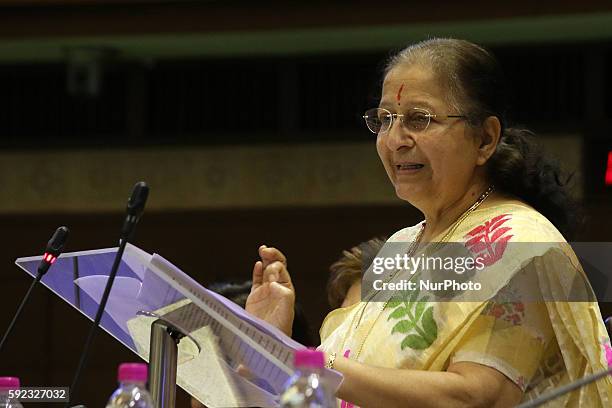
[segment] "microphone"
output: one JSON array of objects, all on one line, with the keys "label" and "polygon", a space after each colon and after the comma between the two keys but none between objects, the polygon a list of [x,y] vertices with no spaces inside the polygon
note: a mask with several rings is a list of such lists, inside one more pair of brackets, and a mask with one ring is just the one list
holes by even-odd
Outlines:
[{"label": "microphone", "polygon": [[121,232],[121,240],[127,240],[131,239],[135,227],[143,213],[147,198],[148,198],[149,188],[146,183],[141,181],[136,184],[128,201],[126,212],[126,217],[123,224]]},{"label": "microphone", "polygon": [[40,281],[63,250],[69,231],[68,227],[63,226],[58,228],[48,242],[42,259],[37,270],[37,275],[26,293],[11,322],[0,343],[0,352],[20,315],[23,308],[27,302],[35,285]]},{"label": "microphone", "polygon": [[91,346],[97,329],[99,325],[115,279],[127,242],[133,238],[135,227],[143,213],[147,198],[148,198],[149,188],[146,183],[141,181],[135,184],[127,204],[126,215],[121,231],[120,240],[120,244],[117,252],[94,320],[92,324],[82,352],[78,367],[73,378],[69,393],[68,400],[65,405],[66,408],[70,406],[72,399],[76,394],[78,387],[82,370],[86,364]]},{"label": "microphone", "polygon": [[63,226],[57,229],[49,241],[46,248],[42,259],[38,267],[37,272],[40,277],[36,276],[39,280],[46,274],[51,265],[55,262],[57,258],[61,253],[65,244],[69,231],[67,227]]}]

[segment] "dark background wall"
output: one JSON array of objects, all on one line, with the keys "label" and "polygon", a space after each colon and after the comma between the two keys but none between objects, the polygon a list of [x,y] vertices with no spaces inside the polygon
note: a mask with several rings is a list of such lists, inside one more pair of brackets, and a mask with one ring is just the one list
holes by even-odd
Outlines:
[{"label": "dark background wall", "polygon": [[[12,264],[17,257],[38,254],[54,228],[65,223],[73,230],[67,250],[73,251],[112,246],[116,241],[129,188],[143,173],[113,159],[94,178],[80,174],[83,162],[99,152],[133,158],[150,149],[189,149],[205,151],[223,146],[241,152],[250,147],[273,149],[280,145],[293,150],[340,148],[374,142],[361,123],[361,112],[377,103],[381,68],[390,50],[432,35],[453,35],[484,43],[496,53],[514,87],[514,120],[534,129],[553,145],[569,138],[577,151],[560,151],[562,163],[576,161],[580,180],[576,188],[589,218],[578,239],[585,241],[610,241],[612,226],[612,190],[603,181],[607,155],[612,149],[612,23],[610,2],[598,1],[563,6],[551,1],[478,7],[478,2],[439,1],[435,6],[417,7],[411,2],[387,2],[383,8],[368,2],[272,2],[122,1],[2,1],[0,7],[0,157],[10,164],[2,175],[0,214],[1,307],[0,328],[5,328],[30,280]],[[187,176],[196,184],[212,182],[209,173],[177,175],[175,185],[156,185],[151,197],[166,197],[147,211],[138,229],[136,244],[147,251],[160,253],[205,284],[220,280],[249,278],[259,244],[279,246],[288,255],[291,271],[314,338],[328,308],[324,291],[329,265],[346,249],[376,235],[386,235],[420,220],[417,210],[392,198],[390,188],[379,194],[380,186],[368,177],[346,199],[333,198],[343,176],[314,179],[332,187],[315,189],[308,199],[292,190],[292,181],[283,178],[285,162],[266,188],[279,192],[279,204],[244,193],[239,206],[200,199],[189,201]],[[89,323],[82,316],[41,287],[36,292],[0,359],[0,375],[19,375],[25,385],[69,385]],[[119,362],[138,359],[103,332],[99,334],[77,401],[100,407],[115,387],[115,371]],[[57,169],[57,152],[69,152],[74,168],[45,179],[45,165]],[[72,192],[70,206],[62,207],[62,194],[46,195],[50,183],[68,186]],[[289,169],[298,178],[314,169]],[[601,304],[603,314],[612,314],[610,304]],[[281,159],[264,155],[263,160],[281,163]],[[189,399],[181,392],[180,403],[185,407]],[[81,189],[88,199],[73,199]],[[36,180],[24,176],[30,169]],[[353,167],[364,164],[355,158]]]}]

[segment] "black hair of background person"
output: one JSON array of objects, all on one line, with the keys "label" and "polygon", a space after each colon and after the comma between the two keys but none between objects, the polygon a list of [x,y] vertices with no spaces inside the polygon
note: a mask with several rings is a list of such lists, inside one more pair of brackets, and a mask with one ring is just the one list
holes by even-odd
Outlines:
[{"label": "black hair of background person", "polygon": [[[244,308],[246,303],[247,298],[251,290],[252,281],[250,280],[239,282],[232,281],[216,282],[208,285],[208,289],[213,291],[223,296]],[[308,347],[316,346],[313,341],[309,333],[310,328],[302,308],[296,301],[295,306],[295,314],[292,331],[292,338],[299,343]]]}]

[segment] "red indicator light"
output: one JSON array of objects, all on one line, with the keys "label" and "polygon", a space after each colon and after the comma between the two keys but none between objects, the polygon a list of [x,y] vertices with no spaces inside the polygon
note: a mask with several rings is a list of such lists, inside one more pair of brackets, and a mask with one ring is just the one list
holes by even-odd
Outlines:
[{"label": "red indicator light", "polygon": [[611,150],[608,154],[607,168],[605,176],[605,184],[608,185],[612,185],[612,152]]},{"label": "red indicator light", "polygon": [[56,257],[52,257],[50,261],[50,264],[53,264],[55,262],[57,258]]}]

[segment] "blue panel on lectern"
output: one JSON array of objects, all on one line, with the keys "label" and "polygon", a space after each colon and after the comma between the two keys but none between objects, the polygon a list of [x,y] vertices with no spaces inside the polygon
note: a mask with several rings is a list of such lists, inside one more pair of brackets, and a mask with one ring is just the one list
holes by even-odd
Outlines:
[{"label": "blue panel on lectern", "polygon": [[[93,321],[113,263],[118,248],[105,249],[62,254],[51,267],[49,271],[41,280],[44,285]],[[139,256],[151,257],[133,246],[129,246],[124,253],[124,257],[120,264],[106,309],[101,320],[101,327],[136,353],[136,347],[130,335],[126,325],[127,320],[135,316],[134,311],[140,306],[156,306],[137,301],[146,271],[136,271],[132,268],[140,268],[142,263],[129,261]],[[42,256],[17,259],[16,264],[34,277]],[[177,291],[177,298],[181,297]],[[166,290],[168,285],[163,285]]]}]

